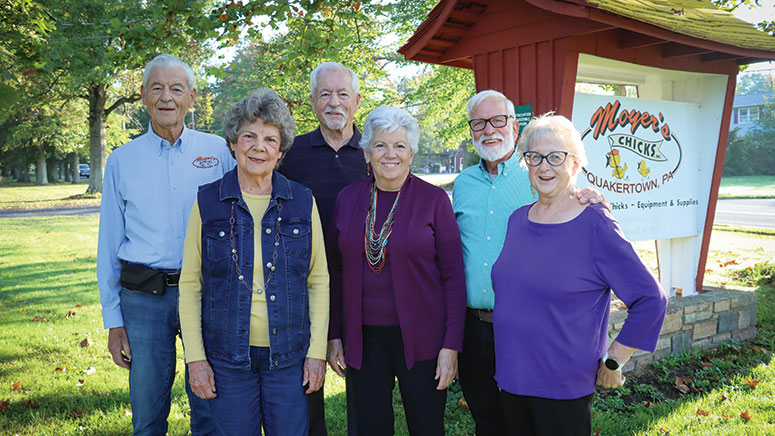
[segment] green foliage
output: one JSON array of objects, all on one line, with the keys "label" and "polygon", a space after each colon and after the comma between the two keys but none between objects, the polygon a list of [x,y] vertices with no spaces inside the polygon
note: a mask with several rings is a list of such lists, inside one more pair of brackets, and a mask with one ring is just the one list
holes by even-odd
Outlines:
[{"label": "green foliage", "polygon": [[740,138],[738,129],[732,130],[729,135],[723,172],[724,176],[763,175],[775,175],[775,102],[767,102],[760,110],[760,117],[748,134]]},{"label": "green foliage", "polygon": [[773,86],[772,77],[768,75],[766,76],[760,73],[752,73],[750,74],[740,74],[737,81],[735,94],[738,95],[765,94],[771,94],[773,91]]}]

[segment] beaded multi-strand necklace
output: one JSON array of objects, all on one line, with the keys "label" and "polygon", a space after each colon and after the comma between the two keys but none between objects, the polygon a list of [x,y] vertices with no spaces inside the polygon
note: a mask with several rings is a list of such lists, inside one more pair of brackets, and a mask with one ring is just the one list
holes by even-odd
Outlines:
[{"label": "beaded multi-strand necklace", "polygon": [[364,238],[364,246],[366,255],[370,269],[375,273],[380,273],[385,264],[386,256],[386,248],[388,241],[393,229],[393,224],[398,202],[401,193],[400,189],[396,196],[391,209],[379,233],[375,233],[375,224],[377,212],[377,193],[376,182],[373,182],[371,186],[369,207],[366,218],[366,228]]}]

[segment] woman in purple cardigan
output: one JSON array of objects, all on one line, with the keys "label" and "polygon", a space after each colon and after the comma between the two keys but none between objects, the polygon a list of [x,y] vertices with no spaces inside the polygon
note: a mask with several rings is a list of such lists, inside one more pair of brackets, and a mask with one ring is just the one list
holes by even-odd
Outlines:
[{"label": "woman in purple cardigan", "polygon": [[393,435],[392,395],[394,380],[398,379],[410,434],[426,436],[442,435],[446,390],[457,370],[457,353],[461,350],[465,315],[465,286],[460,235],[448,196],[444,191],[412,175],[409,170],[420,138],[417,122],[404,110],[382,106],[370,113],[366,119],[360,144],[374,176],[346,187],[339,193],[327,238],[327,248],[331,281],[331,307],[328,361],[337,373],[348,378],[348,388],[355,403],[359,434],[366,436]]},{"label": "woman in purple cardigan", "polygon": [[[530,182],[538,194],[538,200],[515,211],[510,217],[504,246],[491,272],[495,301],[493,320],[496,358],[496,381],[500,390],[511,436],[589,436],[591,432],[591,405],[596,383],[607,388],[618,388],[625,382],[621,370],[635,349],[654,351],[665,315],[667,299],[663,290],[639,258],[608,209],[599,204],[581,204],[576,200],[574,182],[587,158],[578,132],[567,118],[549,113],[535,118],[526,127],[518,140],[518,151],[528,168]],[[608,321],[612,289],[628,308],[628,317],[617,338],[608,345]]]}]

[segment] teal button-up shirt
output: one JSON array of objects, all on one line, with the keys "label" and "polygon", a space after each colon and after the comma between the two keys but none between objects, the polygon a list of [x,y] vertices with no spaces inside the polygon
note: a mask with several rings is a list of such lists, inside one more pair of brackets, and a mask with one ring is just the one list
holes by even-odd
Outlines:
[{"label": "teal button-up shirt", "polygon": [[468,307],[479,309],[493,309],[494,303],[491,276],[492,265],[498,258],[504,243],[509,218],[516,209],[538,199],[531,193],[528,171],[519,164],[519,156],[515,151],[511,158],[498,164],[498,175],[492,180],[483,163],[467,168],[456,178],[453,191],[453,207],[461,235],[466,277]]}]

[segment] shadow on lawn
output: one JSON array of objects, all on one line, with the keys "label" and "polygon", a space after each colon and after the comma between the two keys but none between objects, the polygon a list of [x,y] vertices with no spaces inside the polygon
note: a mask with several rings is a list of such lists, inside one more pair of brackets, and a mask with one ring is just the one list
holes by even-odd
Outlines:
[{"label": "shadow on lawn", "polygon": [[747,387],[745,377],[753,381],[752,371],[758,366],[772,362],[775,345],[775,312],[773,308],[775,297],[775,288],[770,284],[771,278],[760,282],[757,307],[758,317],[758,337],[746,342],[728,341],[715,348],[669,355],[660,361],[654,362],[646,369],[633,374],[628,374],[625,386],[618,390],[606,390],[598,388],[593,406],[593,432],[603,429],[599,435],[612,434],[610,428],[616,428],[618,433],[623,432],[630,433],[651,429],[655,420],[668,416],[675,412],[684,404],[703,396]]}]

